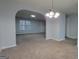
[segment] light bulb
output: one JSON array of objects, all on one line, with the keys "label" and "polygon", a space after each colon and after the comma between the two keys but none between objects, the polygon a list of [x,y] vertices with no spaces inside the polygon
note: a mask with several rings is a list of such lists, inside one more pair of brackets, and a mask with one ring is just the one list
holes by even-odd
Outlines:
[{"label": "light bulb", "polygon": [[54,12],[51,11],[51,12],[45,14],[45,16],[50,17],[48,18],[53,18]]},{"label": "light bulb", "polygon": [[50,15],[53,16],[54,14],[53,10],[52,12],[51,10]]},{"label": "light bulb", "polygon": [[37,16],[35,15],[29,15],[34,18]]},{"label": "light bulb", "polygon": [[54,18],[58,18],[60,15],[59,11],[58,13],[57,11],[54,16]]}]

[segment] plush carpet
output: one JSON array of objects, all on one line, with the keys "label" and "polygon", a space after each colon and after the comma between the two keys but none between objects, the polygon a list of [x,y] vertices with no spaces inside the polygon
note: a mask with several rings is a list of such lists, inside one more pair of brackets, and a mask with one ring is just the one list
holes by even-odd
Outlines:
[{"label": "plush carpet", "polygon": [[10,58],[8,59],[78,59],[77,56],[77,45],[75,43],[76,41],[71,39],[67,39],[64,41],[59,42],[54,40],[45,40],[45,39],[44,35],[40,34],[42,35],[36,35],[38,34],[34,35],[33,34],[31,35],[18,35],[17,38],[17,46],[15,47],[3,50],[0,54],[5,56],[8,57]]}]

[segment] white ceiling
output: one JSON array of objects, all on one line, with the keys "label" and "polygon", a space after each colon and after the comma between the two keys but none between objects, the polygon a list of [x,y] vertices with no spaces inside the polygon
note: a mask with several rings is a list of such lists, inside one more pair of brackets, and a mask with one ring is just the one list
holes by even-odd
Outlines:
[{"label": "white ceiling", "polygon": [[[55,10],[61,12],[68,14],[71,14],[79,12],[77,11],[78,7],[77,8],[78,1],[76,0],[53,0],[53,5]],[[28,7],[32,7],[36,10],[46,13],[48,10],[49,9],[50,9],[52,4],[52,0],[16,0],[20,2],[19,3],[27,4]]]}]

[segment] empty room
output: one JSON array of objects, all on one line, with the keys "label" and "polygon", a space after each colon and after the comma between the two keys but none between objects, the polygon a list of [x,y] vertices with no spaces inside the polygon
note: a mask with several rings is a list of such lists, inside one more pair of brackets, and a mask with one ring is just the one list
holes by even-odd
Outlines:
[{"label": "empty room", "polygon": [[78,27],[78,0],[0,0],[0,59],[78,59]]},{"label": "empty room", "polygon": [[17,45],[22,43],[23,41],[23,44],[25,40],[27,42],[34,39],[40,40],[42,37],[44,40],[45,36],[45,31],[46,33],[45,29],[46,25],[45,26],[46,21],[43,15],[39,13],[32,11],[25,10],[21,10],[17,12],[15,17],[16,21],[16,43]]}]

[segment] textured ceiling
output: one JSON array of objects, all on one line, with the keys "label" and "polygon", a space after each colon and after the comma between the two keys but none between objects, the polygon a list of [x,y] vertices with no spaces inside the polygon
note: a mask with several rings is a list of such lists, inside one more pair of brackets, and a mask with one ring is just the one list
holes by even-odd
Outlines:
[{"label": "textured ceiling", "polygon": [[[77,12],[78,5],[77,7],[78,1],[76,0],[53,0],[53,6],[56,11],[59,11],[64,13],[69,14],[77,13],[78,11]],[[49,9],[50,9],[52,5],[52,0],[17,0],[21,5],[22,3],[28,6],[28,7],[32,7],[35,11],[36,10],[46,13],[48,10]]]}]

